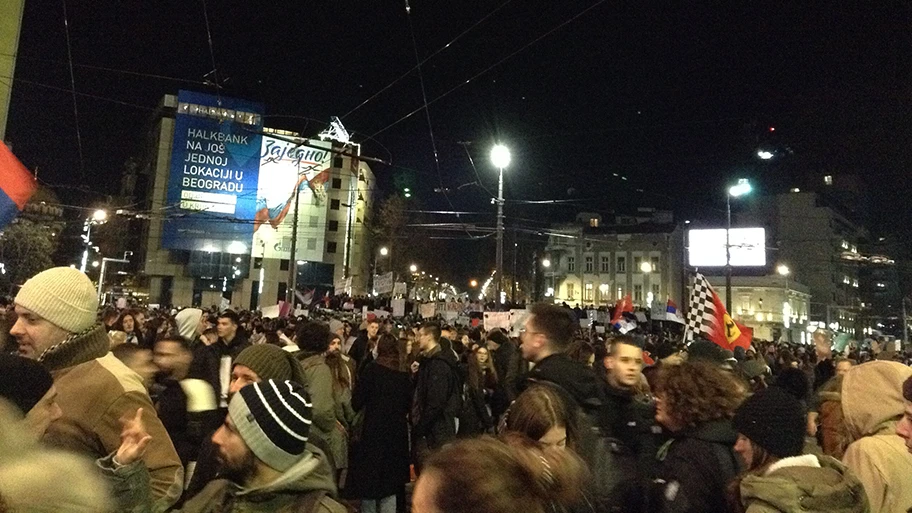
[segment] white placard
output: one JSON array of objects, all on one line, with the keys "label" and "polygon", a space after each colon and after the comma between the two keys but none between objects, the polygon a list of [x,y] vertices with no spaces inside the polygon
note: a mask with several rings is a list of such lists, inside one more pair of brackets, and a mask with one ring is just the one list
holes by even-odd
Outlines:
[{"label": "white placard", "polygon": [[498,328],[509,331],[511,327],[510,320],[510,311],[505,312],[484,312],[484,326],[485,330],[490,330]]}]

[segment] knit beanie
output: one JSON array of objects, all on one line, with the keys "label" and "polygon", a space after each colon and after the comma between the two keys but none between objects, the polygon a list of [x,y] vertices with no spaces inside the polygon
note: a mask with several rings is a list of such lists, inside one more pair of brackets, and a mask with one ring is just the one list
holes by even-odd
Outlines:
[{"label": "knit beanie", "polygon": [[270,344],[256,344],[248,347],[241,351],[235,360],[233,365],[242,365],[247,367],[258,375],[262,381],[270,379],[282,381],[289,380],[299,384],[305,384],[305,378],[303,369],[300,363],[293,354],[277,346]]},{"label": "knit beanie", "polygon": [[95,325],[98,306],[97,293],[88,277],[83,273],[71,267],[56,267],[41,272],[27,281],[19,291],[15,299],[16,304],[33,312],[55,325],[71,333],[80,333]]},{"label": "knit beanie", "polygon": [[312,419],[312,404],[306,391],[302,385],[289,381],[267,380],[245,386],[234,396],[229,404],[228,414],[241,437],[256,457],[265,464],[277,471],[284,472],[300,460],[305,451]]},{"label": "knit beanie", "polygon": [[341,320],[335,319],[333,319],[329,321],[329,329],[332,334],[336,333],[339,329],[344,327],[344,325]]},{"label": "knit beanie", "polygon": [[175,315],[175,323],[180,336],[192,342],[196,341],[199,337],[198,330],[203,312],[199,309],[195,308],[187,308],[182,310]]},{"label": "knit beanie", "polygon": [[35,361],[19,356],[4,354],[0,354],[0,397],[13,403],[23,414],[27,414],[41,399],[50,389],[53,384],[53,380],[49,372],[41,365]]},{"label": "knit beanie", "polygon": [[806,424],[806,410],[795,397],[783,389],[775,386],[758,392],[743,402],[736,412],[733,421],[733,426],[737,431],[774,456],[782,458],[800,455],[803,449]]}]

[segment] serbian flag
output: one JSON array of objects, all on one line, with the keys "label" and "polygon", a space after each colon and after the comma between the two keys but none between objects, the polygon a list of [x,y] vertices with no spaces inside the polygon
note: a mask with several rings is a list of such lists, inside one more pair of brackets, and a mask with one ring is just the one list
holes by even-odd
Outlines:
[{"label": "serbian flag", "polygon": [[680,314],[676,305],[673,301],[669,299],[667,303],[665,315],[666,320],[676,322],[680,324],[684,324],[684,319]]},{"label": "serbian flag", "polygon": [[734,321],[728,313],[719,297],[704,276],[696,272],[691,293],[685,331],[685,340],[692,341],[700,335],[725,349],[732,350],[739,345],[747,350],[751,346],[752,330]]},{"label": "serbian flag", "polygon": [[616,328],[620,328],[620,323],[623,313],[628,312],[633,312],[634,310],[631,297],[629,294],[617,302],[615,307],[613,316],[610,322],[610,324]]},{"label": "serbian flag", "polygon": [[0,229],[12,221],[23,208],[37,187],[35,178],[4,143],[0,140]]}]

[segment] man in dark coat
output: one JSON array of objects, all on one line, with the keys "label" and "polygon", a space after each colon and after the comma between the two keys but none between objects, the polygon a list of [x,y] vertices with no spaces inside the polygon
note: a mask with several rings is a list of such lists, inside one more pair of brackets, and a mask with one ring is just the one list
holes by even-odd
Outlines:
[{"label": "man in dark coat", "polygon": [[418,337],[421,353],[417,362],[418,366],[411,412],[413,447],[417,468],[429,451],[438,448],[457,437],[457,418],[461,409],[461,385],[458,364],[452,352],[443,351],[439,343],[441,329],[436,324],[426,323],[420,328]]},{"label": "man in dark coat", "polygon": [[356,368],[360,371],[367,362],[373,359],[371,351],[376,344],[380,326],[379,320],[371,313],[366,320],[366,329],[360,332],[350,348],[348,355],[356,362]]},{"label": "man in dark coat", "polygon": [[231,372],[234,361],[241,351],[251,345],[246,334],[240,326],[239,316],[234,311],[226,310],[218,315],[217,324],[218,340],[210,345],[197,345],[194,349],[192,369],[190,373],[191,377],[205,380],[213,387],[219,400],[220,418],[227,414],[228,400],[228,394],[231,378]]},{"label": "man in dark coat", "polygon": [[498,384],[492,399],[492,408],[495,419],[501,416],[516,398],[519,378],[524,374],[525,363],[521,357],[517,347],[501,329],[494,329],[487,334],[486,344],[491,355],[498,379]]}]

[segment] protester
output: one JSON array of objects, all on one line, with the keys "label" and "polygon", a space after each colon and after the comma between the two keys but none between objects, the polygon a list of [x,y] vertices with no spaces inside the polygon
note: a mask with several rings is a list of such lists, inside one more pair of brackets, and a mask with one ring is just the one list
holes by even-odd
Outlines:
[{"label": "protester", "polygon": [[141,407],[144,423],[153,438],[145,457],[150,472],[153,497],[164,504],[173,504],[180,496],[183,483],[183,470],[178,457],[139,377],[108,352],[109,340],[103,325],[96,322],[98,302],[95,288],[85,274],[68,267],[57,267],[39,273],[24,284],[15,299],[18,320],[11,330],[19,345],[19,355],[36,360],[53,375],[62,417],[49,425],[44,440],[51,445],[99,458],[111,454],[121,443],[120,419],[132,415]]},{"label": "protester", "polygon": [[418,340],[422,355],[417,362],[414,395],[411,409],[412,437],[416,469],[420,469],[421,464],[429,451],[437,449],[455,438],[457,431],[457,420],[462,404],[461,396],[462,386],[458,364],[450,351],[443,351],[439,343],[440,335],[440,327],[433,323],[425,323],[420,327]]},{"label": "protester", "polygon": [[410,408],[411,384],[402,359],[403,345],[391,335],[385,334],[379,337],[377,348],[378,356],[374,361],[365,366],[354,392],[352,404],[362,417],[359,433],[355,433],[345,490],[346,497],[361,500],[361,512],[366,513],[394,513],[396,509],[396,495],[402,493],[405,485],[409,480],[409,441],[407,416]]},{"label": "protester", "polygon": [[139,324],[135,321],[134,312],[130,310],[125,310],[120,315],[113,328],[127,334],[126,343],[136,345],[144,344],[144,335]]},{"label": "protester", "polygon": [[572,450],[579,452],[579,426],[569,406],[554,387],[543,384],[531,386],[518,396],[501,420],[499,431],[501,434],[510,433],[519,433],[547,447],[564,448],[568,447]]},{"label": "protester", "polygon": [[756,393],[745,401],[737,410],[732,423],[739,434],[734,448],[746,466],[746,471],[730,485],[732,512],[780,512],[787,513],[798,511],[862,513],[870,511],[864,488],[855,476],[839,461],[829,456],[801,455],[804,443],[805,408],[798,400],[782,388],[774,386]]},{"label": "protester", "polygon": [[336,468],[332,455],[331,440],[333,431],[337,429],[340,420],[336,414],[336,404],[333,391],[333,377],[331,369],[327,364],[325,354],[329,346],[329,329],[325,324],[316,322],[306,322],[297,326],[295,340],[301,351],[294,356],[299,360],[304,371],[304,384],[313,402],[313,423],[310,436],[312,443],[326,452],[331,465]]},{"label": "protester", "polygon": [[153,361],[153,354],[151,350],[131,343],[125,343],[115,347],[110,351],[113,355],[131,370],[138,374],[142,379],[144,387],[148,390],[153,383],[155,375],[158,370]]},{"label": "protester", "polygon": [[209,327],[206,317],[200,309],[194,308],[185,308],[176,314],[174,318],[178,333],[182,337],[190,341],[191,346],[196,345],[200,340],[202,335]]},{"label": "protester", "polygon": [[843,378],[842,395],[842,407],[848,432],[851,442],[843,457],[843,462],[863,482],[873,513],[901,512],[912,508],[912,489],[909,485],[908,476],[912,475],[912,455],[905,448],[902,440],[895,436],[896,426],[904,416],[905,408],[902,392],[903,384],[912,374],[912,369],[899,363],[886,361],[873,361],[852,368]]},{"label": "protester", "polygon": [[348,467],[350,438],[349,433],[355,418],[355,413],[352,407],[352,394],[355,383],[353,367],[354,361],[349,357],[341,353],[341,337],[333,331],[329,336],[330,341],[325,354],[325,363],[329,367],[332,378],[332,392],[336,423],[336,428],[331,431],[329,441],[330,459],[334,463],[338,479],[341,482]]},{"label": "protester", "polygon": [[688,513],[726,511],[728,483],[740,472],[740,464],[733,450],[738,435],[731,426],[731,419],[746,394],[744,387],[718,366],[705,361],[688,362],[663,368],[656,385],[656,419],[673,437],[660,448],[653,493],[650,497],[650,511]]},{"label": "protester", "polygon": [[217,342],[208,345],[202,344],[194,346],[193,357],[193,367],[191,371],[191,377],[202,379],[208,382],[216,393],[219,400],[219,405],[224,413],[228,403],[228,394],[231,378],[231,372],[234,361],[241,352],[250,345],[246,335],[240,327],[240,320],[238,314],[231,310],[225,310],[218,315],[216,329],[218,336]]},{"label": "protester", "polygon": [[459,436],[472,436],[484,433],[493,434],[494,422],[490,405],[493,396],[498,386],[497,375],[487,347],[480,347],[474,351],[466,350],[466,378],[463,395],[464,402],[463,409],[459,422]]},{"label": "protester", "polygon": [[412,503],[412,512],[417,513],[548,513],[567,510],[578,502],[586,474],[584,465],[573,452],[552,448],[541,448],[528,439],[511,436],[507,444],[487,436],[460,441],[444,447],[429,458],[425,470],[416,483]]},{"label": "protester", "polygon": [[348,355],[355,360],[357,369],[361,369],[367,359],[371,358],[370,353],[376,344],[380,325],[378,319],[371,314],[366,320],[366,327],[358,335],[356,339],[352,344],[350,349]]},{"label": "protester", "polygon": [[912,377],[906,379],[903,384],[902,391],[904,402],[904,411],[902,419],[897,423],[896,433],[903,439],[907,451],[912,455]]},{"label": "protester", "polygon": [[574,340],[570,345],[567,351],[567,354],[570,359],[583,363],[591,367],[594,365],[596,358],[594,345],[584,340]]},{"label": "protester", "polygon": [[499,418],[506,410],[509,405],[517,396],[520,377],[525,374],[524,362],[516,346],[501,329],[494,329],[487,333],[486,346],[489,351],[489,355],[494,364],[498,380],[498,386],[492,399],[492,413],[495,418]]},{"label": "protester", "polygon": [[821,387],[835,375],[835,367],[833,362],[831,337],[829,332],[824,330],[818,330],[813,333],[812,338],[814,342],[817,361],[814,370],[814,379],[813,388],[815,391]]}]

